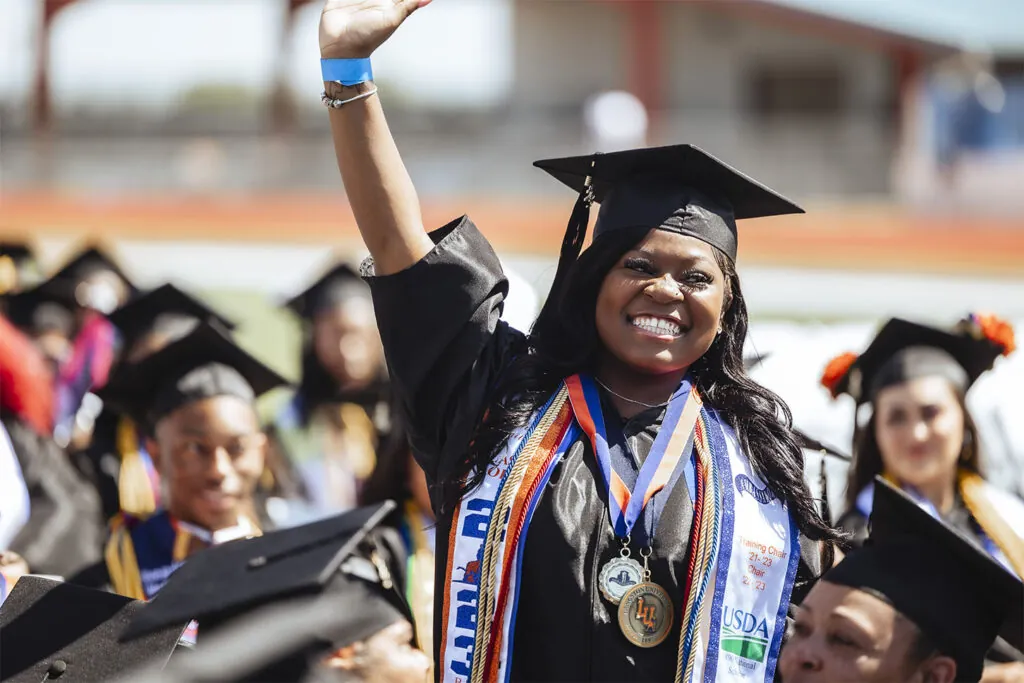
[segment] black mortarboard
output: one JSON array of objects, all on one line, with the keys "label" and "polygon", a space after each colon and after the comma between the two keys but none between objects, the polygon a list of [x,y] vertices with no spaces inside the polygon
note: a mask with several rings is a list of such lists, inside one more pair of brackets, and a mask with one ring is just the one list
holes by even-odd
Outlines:
[{"label": "black mortarboard", "polygon": [[270,532],[258,537],[230,542],[210,548],[194,556],[173,574],[157,595],[135,618],[125,635],[132,638],[151,633],[181,619],[196,619],[201,633],[213,631],[226,622],[260,607],[291,599],[337,592],[363,595],[364,582],[372,584],[390,580],[380,576],[378,566],[367,558],[364,542],[371,542],[371,533],[395,508],[395,502],[387,501],[305,525]]},{"label": "black mortarboard", "polygon": [[151,429],[160,419],[188,403],[217,396],[228,395],[251,400],[287,382],[281,376],[238,346],[228,333],[202,321],[190,333],[131,366],[131,372],[116,372],[98,393],[99,397],[117,411],[131,416]]},{"label": "black mortarboard", "polygon": [[167,663],[189,620],[171,621],[142,639],[129,643],[120,641],[121,632],[142,607],[142,602],[114,594],[30,575],[21,578],[0,608],[0,680],[13,683],[55,680],[77,682],[106,680],[147,662]]},{"label": "black mortarboard", "polygon": [[332,267],[303,291],[287,301],[284,306],[304,320],[311,320],[319,313],[354,297],[370,299],[369,288],[355,269],[343,262]]},{"label": "black mortarboard", "polygon": [[228,330],[234,330],[236,326],[234,322],[211,308],[206,304],[171,284],[167,283],[143,294],[111,313],[107,318],[121,331],[124,347],[130,347],[141,338],[150,332],[171,331],[182,328],[182,324],[188,321],[212,321]]},{"label": "black mortarboard", "polygon": [[51,278],[79,281],[98,271],[111,271],[121,279],[133,293],[138,291],[131,279],[124,272],[116,260],[98,247],[92,246],[84,249],[72,257],[53,274]]},{"label": "black mortarboard", "polygon": [[1024,647],[1024,584],[995,560],[982,548],[924,510],[902,491],[876,476],[869,540],[863,548],[853,552],[822,578],[828,582],[863,590],[883,599],[915,624],[939,650],[957,661],[957,680],[977,681],[980,677],[986,653],[998,635],[1020,651]]},{"label": "black mortarboard", "polygon": [[877,392],[886,387],[920,377],[937,375],[949,379],[961,392],[966,392],[983,373],[992,367],[997,357],[1005,352],[1004,348],[989,339],[962,331],[948,331],[893,317],[884,325],[864,352],[858,356],[845,374],[839,378],[832,389],[835,396],[846,392],[859,403],[871,401]]},{"label": "black mortarboard", "polygon": [[[363,588],[333,595],[331,599],[313,598],[296,599],[254,610],[211,634],[202,633],[199,646],[186,657],[178,657],[162,670],[147,672],[134,672],[118,683],[195,683],[199,681],[217,681],[221,683],[238,683],[252,681],[335,681],[342,680],[315,666],[319,660],[330,651],[362,640],[406,617],[372,595],[372,588]],[[374,608],[366,609],[369,601]],[[360,590],[370,592],[361,596]]]}]

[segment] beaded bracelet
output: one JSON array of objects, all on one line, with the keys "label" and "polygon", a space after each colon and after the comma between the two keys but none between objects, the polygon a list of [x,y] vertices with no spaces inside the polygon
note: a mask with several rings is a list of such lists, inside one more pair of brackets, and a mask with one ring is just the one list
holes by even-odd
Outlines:
[{"label": "beaded bracelet", "polygon": [[370,97],[378,92],[378,88],[376,86],[371,90],[347,99],[337,99],[329,97],[326,91],[322,91],[321,100],[324,105],[329,108],[338,109],[347,104],[351,103]]}]

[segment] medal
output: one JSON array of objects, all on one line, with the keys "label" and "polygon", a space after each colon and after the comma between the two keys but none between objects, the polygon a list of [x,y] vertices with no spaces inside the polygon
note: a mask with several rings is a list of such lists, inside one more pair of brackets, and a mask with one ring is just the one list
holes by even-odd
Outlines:
[{"label": "medal", "polygon": [[620,629],[628,640],[639,647],[648,648],[657,646],[667,638],[673,623],[673,604],[667,592],[660,586],[650,581],[650,572],[646,565],[648,556],[644,556],[643,582],[634,585],[623,595],[619,604],[618,615]]},{"label": "medal", "polygon": [[622,597],[629,589],[643,581],[644,572],[640,564],[630,557],[629,540],[625,539],[619,556],[612,559],[605,564],[599,575],[599,589],[604,598],[614,605],[618,605]]}]

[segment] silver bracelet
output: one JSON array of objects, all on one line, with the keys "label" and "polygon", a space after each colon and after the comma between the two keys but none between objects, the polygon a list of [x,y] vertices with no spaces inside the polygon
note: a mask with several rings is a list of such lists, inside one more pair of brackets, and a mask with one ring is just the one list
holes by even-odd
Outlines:
[{"label": "silver bracelet", "polygon": [[347,104],[351,103],[370,97],[378,92],[378,89],[375,85],[372,90],[366,92],[347,99],[334,99],[329,97],[326,91],[322,91],[321,100],[324,105],[329,108],[338,109]]}]

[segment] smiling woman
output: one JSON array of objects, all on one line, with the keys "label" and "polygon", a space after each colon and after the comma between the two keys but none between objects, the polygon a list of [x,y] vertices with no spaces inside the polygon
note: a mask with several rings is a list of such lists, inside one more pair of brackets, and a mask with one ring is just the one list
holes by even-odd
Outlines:
[{"label": "smiling woman", "polygon": [[[347,86],[325,74],[325,93],[341,175],[362,236],[374,260],[366,268],[395,393],[407,417],[412,448],[432,487],[437,526],[434,657],[437,676],[444,681],[714,680],[772,681],[789,604],[829,561],[833,532],[820,516],[802,480],[802,459],[781,400],[746,377],[742,356],[748,317],[736,270],[737,220],[801,212],[795,204],[695,147],[682,145],[536,162],[539,167],[578,193],[549,297],[528,336],[499,320],[508,285],[491,246],[466,216],[428,234],[424,229],[417,196],[390,134],[365,60],[423,0],[328,0],[321,18],[320,41],[325,73],[363,73]],[[594,202],[601,205],[592,245],[581,254]]]}]

